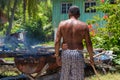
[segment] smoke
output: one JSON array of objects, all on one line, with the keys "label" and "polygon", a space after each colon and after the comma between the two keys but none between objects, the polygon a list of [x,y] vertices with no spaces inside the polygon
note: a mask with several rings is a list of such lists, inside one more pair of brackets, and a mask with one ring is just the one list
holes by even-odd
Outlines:
[{"label": "smoke", "polygon": [[25,51],[25,53],[37,53],[41,51],[44,52],[48,51],[45,49],[46,48],[37,44],[43,43],[38,40],[33,38],[31,38],[27,37],[26,33],[28,32],[20,32],[18,33],[11,34],[9,38],[8,37],[6,41],[5,38],[0,38],[0,44],[1,46],[0,47],[1,51],[22,51],[20,52]]}]

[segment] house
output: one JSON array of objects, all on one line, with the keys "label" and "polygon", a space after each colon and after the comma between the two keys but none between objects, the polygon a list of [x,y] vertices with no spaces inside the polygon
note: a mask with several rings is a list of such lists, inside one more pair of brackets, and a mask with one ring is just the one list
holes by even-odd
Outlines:
[{"label": "house", "polygon": [[[55,30],[55,34],[59,23],[61,20],[65,20],[68,19],[68,13],[67,15],[69,7],[73,5],[75,5],[79,7],[80,9],[80,14],[81,14],[79,19],[84,22],[88,22],[86,21],[89,20],[93,19],[93,16],[98,15],[101,17],[103,17],[104,14],[102,12],[98,12],[94,9],[92,9],[88,10],[89,7],[92,7],[97,5],[97,0],[52,0],[53,4],[53,8],[52,21],[53,26]],[[102,25],[103,23],[104,22],[100,22],[99,25]],[[115,2],[113,1],[115,0],[110,0],[111,3]],[[104,2],[104,0],[99,0],[102,2]]]}]

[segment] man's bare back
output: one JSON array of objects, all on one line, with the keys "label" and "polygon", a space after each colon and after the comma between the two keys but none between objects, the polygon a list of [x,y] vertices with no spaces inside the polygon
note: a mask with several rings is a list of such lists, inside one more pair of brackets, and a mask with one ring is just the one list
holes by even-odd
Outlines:
[{"label": "man's bare back", "polygon": [[83,50],[83,43],[82,42],[84,38],[85,40],[86,31],[88,27],[87,26],[85,23],[73,18],[71,19],[69,19],[65,21],[62,21],[59,26],[60,26],[59,30],[60,28],[60,34],[62,35],[63,39],[63,44],[62,42],[63,45],[61,46],[67,46],[67,48],[72,50],[75,49]]},{"label": "man's bare back", "polygon": [[[90,38],[89,29],[86,23],[82,22],[79,20],[78,19],[80,15],[80,12],[78,7],[74,7],[74,6],[70,8],[68,12],[69,16],[69,19],[64,21],[60,21],[62,22],[59,24],[56,36],[55,45],[55,54],[57,63],[59,64],[60,60],[60,57],[59,50],[61,46],[63,50],[66,49],[75,50],[75,49],[79,50],[83,50],[84,46],[83,48],[83,39],[85,40],[87,51],[89,52],[91,63],[93,63],[93,50],[92,43]],[[63,38],[62,47],[61,44],[61,39]]]}]

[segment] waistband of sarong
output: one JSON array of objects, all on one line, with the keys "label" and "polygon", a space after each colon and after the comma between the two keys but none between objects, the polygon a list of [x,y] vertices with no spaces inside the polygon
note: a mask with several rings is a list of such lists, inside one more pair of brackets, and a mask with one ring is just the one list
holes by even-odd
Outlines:
[{"label": "waistband of sarong", "polygon": [[83,52],[83,50],[76,49],[70,50],[72,49],[67,49],[62,51],[78,51]]}]

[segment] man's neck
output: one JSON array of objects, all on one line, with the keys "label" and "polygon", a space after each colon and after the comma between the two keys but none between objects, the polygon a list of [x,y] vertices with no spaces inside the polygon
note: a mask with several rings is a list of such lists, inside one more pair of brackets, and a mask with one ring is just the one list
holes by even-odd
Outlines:
[{"label": "man's neck", "polygon": [[70,16],[69,19],[73,19],[77,20],[78,18],[74,16]]}]

